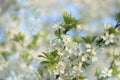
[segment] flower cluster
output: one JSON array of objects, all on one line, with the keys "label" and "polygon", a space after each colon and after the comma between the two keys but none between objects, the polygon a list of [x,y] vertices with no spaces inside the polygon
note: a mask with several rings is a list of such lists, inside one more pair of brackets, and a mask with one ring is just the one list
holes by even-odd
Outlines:
[{"label": "flower cluster", "polygon": [[[50,72],[49,79],[67,80],[79,80],[79,79],[83,80],[87,79],[87,76],[83,74],[87,74],[88,73],[84,70],[90,69],[90,65],[92,66],[96,66],[96,63],[99,63],[99,59],[98,61],[99,56],[97,56],[101,54],[102,53],[106,53],[107,55],[107,52],[103,51],[105,50],[100,48],[106,48],[101,46],[98,44],[107,45],[111,45],[111,43],[115,43],[116,34],[119,34],[119,31],[116,32],[115,28],[112,27],[112,25],[105,25],[105,31],[104,35],[100,37],[99,36],[95,36],[89,37],[91,36],[81,37],[78,42],[78,40],[74,40],[74,38],[70,36],[67,32],[69,32],[71,29],[76,28],[77,32],[79,30],[81,30],[81,24],[78,24],[76,19],[72,18],[70,14],[65,12],[63,18],[64,16],[64,23],[60,26],[55,24],[54,28],[55,30],[55,34],[57,38],[50,42],[51,44],[52,51],[50,52],[44,52],[44,57],[42,56],[40,56],[44,58],[47,60],[43,60],[42,59],[41,64],[45,65],[45,67],[47,66],[46,70],[47,69]],[[115,59],[110,65],[110,68],[103,70],[95,72],[95,76],[100,80],[105,79],[110,77],[114,77],[119,75],[119,72],[117,71],[119,63],[119,59]],[[101,38],[100,41],[99,40],[97,44],[97,39],[100,38]],[[72,20],[75,23],[73,24],[72,25]],[[106,54],[105,56],[107,57]],[[118,74],[116,74],[117,72]]]},{"label": "flower cluster", "polygon": [[87,52],[91,54],[89,55],[92,57],[89,57],[93,60],[91,61],[96,61],[97,59],[96,50],[95,52],[95,47],[94,47],[89,44],[86,45],[87,49]]}]

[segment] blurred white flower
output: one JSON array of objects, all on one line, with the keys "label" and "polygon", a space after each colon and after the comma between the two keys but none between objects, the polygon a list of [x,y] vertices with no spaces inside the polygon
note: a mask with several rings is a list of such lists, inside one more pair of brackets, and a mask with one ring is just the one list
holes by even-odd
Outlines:
[{"label": "blurred white flower", "polygon": [[61,28],[62,27],[58,24],[56,24],[52,27],[56,30],[57,30]]},{"label": "blurred white flower", "polygon": [[82,66],[74,66],[73,69],[72,73],[75,74],[80,74],[82,72],[81,67]]},{"label": "blurred white flower", "polygon": [[107,31],[107,34],[106,32],[104,36],[101,36],[101,37],[105,42],[106,45],[110,44],[108,43],[113,43],[114,41],[114,37],[116,37],[112,34],[109,34]]},{"label": "blurred white flower", "polygon": [[118,59],[116,59],[114,63],[118,66],[120,66],[120,60]]},{"label": "blurred white flower", "polygon": [[[89,55],[89,56],[92,60],[93,62],[97,61],[97,58],[96,51],[95,47],[90,44],[88,44],[86,45],[87,49],[87,52],[92,54]],[[84,59],[83,58],[83,60],[84,60]]]},{"label": "blurred white flower", "polygon": [[86,61],[88,56],[86,55],[82,55],[81,59],[83,62]]},{"label": "blurred white flower", "polygon": [[112,71],[113,73],[112,69],[109,69],[109,70],[105,68],[103,71],[102,69],[103,77],[111,77],[112,75]]},{"label": "blurred white flower", "polygon": [[92,57],[92,61],[94,62],[98,60],[97,56],[95,55],[93,56]]},{"label": "blurred white flower", "polygon": [[72,46],[73,42],[71,37],[67,35],[62,35],[63,41],[66,48],[68,48]]},{"label": "blurred white flower", "polygon": [[79,25],[76,25],[76,30],[79,31],[81,30],[81,24],[77,24]]},{"label": "blurred white flower", "polygon": [[81,56],[83,53],[84,52],[80,50],[78,54],[78,56]]},{"label": "blurred white flower", "polygon": [[94,48],[91,44],[87,44],[86,46],[87,48],[87,52],[92,54],[95,55],[96,54],[95,50],[95,46]]},{"label": "blurred white flower", "polygon": [[65,55],[65,53],[60,51],[58,51],[58,55],[63,56]]},{"label": "blurred white flower", "polygon": [[63,74],[65,70],[65,65],[61,60],[57,65],[53,72],[56,74]]},{"label": "blurred white flower", "polygon": [[65,80],[61,77],[59,77],[58,80]]},{"label": "blurred white flower", "polygon": [[105,23],[104,28],[107,30],[113,26],[110,24],[106,24]]}]

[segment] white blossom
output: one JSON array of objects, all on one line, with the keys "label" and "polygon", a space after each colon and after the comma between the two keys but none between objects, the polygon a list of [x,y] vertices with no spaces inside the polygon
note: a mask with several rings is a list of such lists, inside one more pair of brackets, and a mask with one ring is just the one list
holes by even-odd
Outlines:
[{"label": "white blossom", "polygon": [[62,27],[58,24],[56,24],[52,27],[56,30],[57,30],[61,28]]},{"label": "white blossom", "polygon": [[96,54],[95,49],[96,48],[89,44],[86,45],[87,49],[87,52],[92,54],[95,55]]},{"label": "white blossom", "polygon": [[106,45],[110,44],[108,43],[113,43],[114,41],[114,37],[116,37],[112,34],[109,34],[107,31],[107,34],[106,32],[104,36],[101,36],[101,37],[105,42]]},{"label": "white blossom", "polygon": [[61,51],[58,51],[58,55],[63,56],[65,55],[65,53]]},{"label": "white blossom", "polygon": [[118,66],[120,66],[120,59],[116,59],[114,63]]},{"label": "white blossom", "polygon": [[113,26],[110,24],[106,24],[105,23],[104,28],[107,30]]},{"label": "white blossom", "polygon": [[[90,44],[88,44],[86,45],[87,49],[87,52],[92,54],[89,55],[89,56],[92,60],[93,62],[97,61],[97,58],[96,51],[95,47]],[[84,61],[84,58],[83,59]]]},{"label": "white blossom", "polygon": [[58,80],[65,80],[61,77],[59,77]]},{"label": "white blossom", "polygon": [[63,41],[66,48],[68,48],[72,46],[73,42],[71,37],[67,35],[62,35]]},{"label": "white blossom", "polygon": [[82,72],[81,67],[82,66],[77,65],[79,66],[74,66],[73,69],[72,73],[75,74],[80,74]]},{"label": "white blossom", "polygon": [[79,31],[81,30],[81,24],[77,24],[79,25],[76,25],[76,30]]},{"label": "white blossom", "polygon": [[88,56],[86,55],[82,55],[81,59],[83,62],[86,61]]},{"label": "white blossom", "polygon": [[94,62],[98,60],[97,56],[95,55],[93,56],[92,57],[92,61]]},{"label": "white blossom", "polygon": [[102,69],[103,77],[111,77],[112,75],[112,71],[113,73],[112,69],[109,69],[109,70],[105,68],[103,71]]},{"label": "white blossom", "polygon": [[78,56],[81,56],[83,53],[84,52],[80,50],[78,53]]}]

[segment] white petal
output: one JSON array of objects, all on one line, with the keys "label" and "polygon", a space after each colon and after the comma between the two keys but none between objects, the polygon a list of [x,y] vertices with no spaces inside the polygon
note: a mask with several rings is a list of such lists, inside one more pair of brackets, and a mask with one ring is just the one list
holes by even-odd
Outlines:
[{"label": "white petal", "polygon": [[87,58],[83,56],[81,59],[83,61],[87,60],[85,59]]},{"label": "white petal", "polygon": [[106,37],[109,37],[110,36],[108,32],[106,33]]},{"label": "white petal", "polygon": [[91,45],[89,44],[86,45],[87,48],[91,48]]},{"label": "white petal", "polygon": [[109,71],[109,73],[112,73],[113,72],[111,68]]},{"label": "white petal", "polygon": [[92,59],[93,62],[97,61],[97,57],[95,56],[93,56]]},{"label": "white petal", "polygon": [[113,43],[114,41],[115,40],[111,39],[110,42]]},{"label": "white petal", "polygon": [[92,52],[91,49],[87,49],[87,52]]},{"label": "white petal", "polygon": [[96,52],[94,51],[91,52],[93,53],[91,54],[96,55]]},{"label": "white petal", "polygon": [[116,37],[112,34],[111,33],[110,38],[113,38]]},{"label": "white petal", "polygon": [[104,42],[106,43],[105,44],[107,45],[111,42],[108,40]]}]

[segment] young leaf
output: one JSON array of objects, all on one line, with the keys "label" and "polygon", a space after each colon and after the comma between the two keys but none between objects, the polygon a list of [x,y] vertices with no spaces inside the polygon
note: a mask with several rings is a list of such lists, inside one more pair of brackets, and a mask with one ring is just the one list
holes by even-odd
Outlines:
[{"label": "young leaf", "polygon": [[114,77],[118,77],[119,73],[120,75],[120,70],[118,70],[118,66],[116,64],[115,66],[115,62],[112,66],[112,70],[113,70],[112,74]]},{"label": "young leaf", "polygon": [[90,64],[86,62],[83,62],[82,67],[84,68],[88,68]]},{"label": "young leaf", "polygon": [[120,12],[119,12],[115,14],[116,21],[119,22],[120,22]]},{"label": "young leaf", "polygon": [[18,42],[22,41],[23,43],[25,36],[20,32],[17,34],[15,34],[13,40],[16,40],[14,41]]},{"label": "young leaf", "polygon": [[33,36],[33,39],[31,43],[29,45],[28,43],[28,48],[31,49],[35,49],[37,46],[37,42],[40,36],[40,32],[37,33],[37,34]]},{"label": "young leaf", "polygon": [[43,65],[51,63],[48,61],[41,61],[40,64]]},{"label": "young leaf", "polygon": [[[26,51],[23,51],[21,55],[23,58],[25,60],[29,62],[32,62],[33,59],[32,58],[30,55],[31,54]],[[31,57],[31,58],[30,59],[30,57]]]},{"label": "young leaf", "polygon": [[51,52],[51,55],[54,57],[58,56],[57,51],[58,50],[55,50]]},{"label": "young leaf", "polygon": [[84,80],[88,77],[82,75],[81,73],[78,77],[77,75],[75,80]]},{"label": "young leaf", "polygon": [[15,54],[17,51],[16,45],[12,45],[11,49]]},{"label": "young leaf", "polygon": [[73,39],[73,41],[79,43],[83,42],[83,41],[79,36],[75,36]]},{"label": "young leaf", "polygon": [[1,53],[1,54],[6,61],[10,55],[8,52],[4,51],[2,52]]},{"label": "young leaf", "polygon": [[88,37],[83,37],[81,38],[85,41],[84,42],[88,43],[92,43],[92,41],[91,37],[87,36]]},{"label": "young leaf", "polygon": [[64,21],[66,24],[70,24],[71,22],[71,14],[69,14],[69,13],[65,11],[63,15]]},{"label": "young leaf", "polygon": [[95,76],[98,77],[99,77],[100,73],[96,68]]},{"label": "young leaf", "polygon": [[94,42],[96,40],[97,36],[93,36],[92,38],[92,42]]},{"label": "young leaf", "polygon": [[61,33],[60,29],[59,29],[55,31],[55,35],[59,38],[61,38]]},{"label": "young leaf", "polygon": [[71,16],[72,15],[67,12],[64,12],[63,16],[64,20],[64,25],[61,25],[68,31],[77,25],[78,21],[79,20],[77,20]]},{"label": "young leaf", "polygon": [[109,28],[108,32],[109,30],[109,34],[113,34],[112,33],[114,34],[116,32],[114,28],[113,27]]}]

